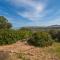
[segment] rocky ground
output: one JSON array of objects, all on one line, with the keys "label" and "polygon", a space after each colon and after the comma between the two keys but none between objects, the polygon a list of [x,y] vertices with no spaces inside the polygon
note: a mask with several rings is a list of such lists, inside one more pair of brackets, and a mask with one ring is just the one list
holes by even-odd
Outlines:
[{"label": "rocky ground", "polygon": [[51,48],[51,47],[40,48],[32,46],[29,45],[23,42],[18,42],[16,43],[11,45],[1,46],[0,47],[0,60],[60,60],[58,56],[57,57],[56,53],[53,52]]}]

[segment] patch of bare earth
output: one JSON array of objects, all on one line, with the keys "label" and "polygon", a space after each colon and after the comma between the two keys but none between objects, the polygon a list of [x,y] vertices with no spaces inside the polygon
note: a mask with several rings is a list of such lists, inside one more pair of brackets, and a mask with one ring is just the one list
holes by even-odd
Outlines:
[{"label": "patch of bare earth", "polygon": [[[56,55],[55,53],[51,53],[51,52],[47,50],[51,48],[51,47],[40,48],[32,46],[29,45],[23,42],[18,42],[16,43],[11,45],[1,46],[0,47],[0,51],[7,52],[8,53],[9,51],[10,59],[8,60],[59,60],[59,59]],[[2,55],[0,52],[0,57]],[[1,60],[1,59],[0,58],[0,60]]]}]

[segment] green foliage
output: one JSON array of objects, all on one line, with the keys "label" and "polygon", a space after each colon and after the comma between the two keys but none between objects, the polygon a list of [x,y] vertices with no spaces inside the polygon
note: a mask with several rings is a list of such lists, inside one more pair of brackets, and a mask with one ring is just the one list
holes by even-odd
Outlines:
[{"label": "green foliage", "polygon": [[5,23],[9,21],[3,16],[0,16],[0,23]]},{"label": "green foliage", "polygon": [[[35,31],[35,30],[32,29],[32,30],[30,28],[25,28],[24,27],[18,30],[12,30],[12,29],[10,29],[12,27],[12,24],[8,22],[8,20],[4,16],[0,16],[0,45],[11,44],[19,40],[21,40],[24,41],[24,38],[26,40],[28,39],[28,43],[36,46],[39,46],[42,47],[42,46],[49,46],[49,45],[52,45],[53,42],[53,40],[58,42],[60,42],[60,31],[57,31],[57,30],[49,30],[47,34],[46,30],[45,30],[45,33],[43,29],[41,32],[38,30]],[[36,32],[36,31],[39,31],[39,32]],[[36,32],[35,34],[34,32]],[[33,32],[33,35],[32,32]],[[32,31],[32,30],[34,30]],[[50,35],[52,35],[50,36]],[[30,37],[32,37],[30,38]],[[51,37],[53,37],[51,38]],[[52,39],[54,39],[52,40]],[[49,33],[49,34],[48,33]]]},{"label": "green foliage", "polygon": [[55,41],[57,34],[57,30],[49,30],[49,34],[51,35],[52,39],[54,39]]},{"label": "green foliage", "polygon": [[14,33],[14,31],[10,30],[2,30],[4,29],[0,30],[0,45],[11,44],[15,42],[16,42],[15,36],[16,37]]},{"label": "green foliage", "polygon": [[52,38],[55,42],[60,42],[60,30],[50,30],[49,32]]},{"label": "green foliage", "polygon": [[44,32],[38,32],[34,33],[30,39],[29,38],[28,43],[33,45],[36,46],[45,47],[43,46],[48,46],[52,45],[53,41],[51,38],[51,37],[48,33]]},{"label": "green foliage", "polygon": [[57,34],[56,39],[57,37],[57,42],[60,42],[60,31],[58,31]]},{"label": "green foliage", "polygon": [[0,16],[0,29],[6,29],[7,28],[8,29],[12,27],[12,24],[8,22],[8,21],[4,16]]},{"label": "green foliage", "polygon": [[24,30],[19,30],[17,31],[17,35],[18,35],[22,38],[20,39],[25,39],[29,38],[32,34],[33,33],[29,30],[22,29]]},{"label": "green foliage", "polygon": [[20,31],[17,30],[7,29],[2,30],[4,29],[1,29],[0,32],[0,45],[10,44],[14,43],[19,40],[22,40],[28,38],[31,34],[31,32],[29,31],[18,30]]}]

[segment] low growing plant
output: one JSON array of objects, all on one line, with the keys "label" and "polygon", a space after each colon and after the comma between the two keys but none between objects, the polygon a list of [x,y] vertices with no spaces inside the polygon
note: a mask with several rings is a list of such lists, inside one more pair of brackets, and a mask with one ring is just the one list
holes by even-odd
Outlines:
[{"label": "low growing plant", "polygon": [[52,45],[53,41],[51,37],[48,33],[44,32],[37,32],[32,35],[32,36],[27,42],[32,45],[41,47],[48,46]]}]

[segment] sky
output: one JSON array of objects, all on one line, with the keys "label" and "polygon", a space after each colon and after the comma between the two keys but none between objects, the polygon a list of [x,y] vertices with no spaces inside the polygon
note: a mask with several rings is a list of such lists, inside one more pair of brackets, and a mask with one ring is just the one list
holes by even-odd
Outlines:
[{"label": "sky", "polygon": [[60,0],[0,0],[0,16],[5,16],[8,20],[8,21],[12,23],[13,27],[19,27],[32,26],[43,26],[56,25],[56,24],[60,25]]}]

